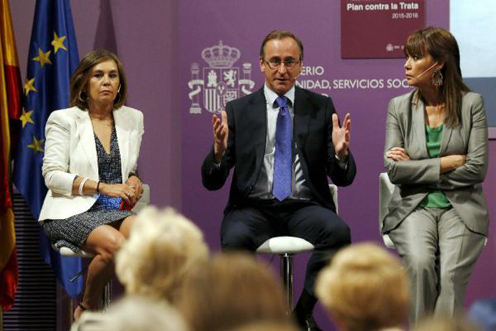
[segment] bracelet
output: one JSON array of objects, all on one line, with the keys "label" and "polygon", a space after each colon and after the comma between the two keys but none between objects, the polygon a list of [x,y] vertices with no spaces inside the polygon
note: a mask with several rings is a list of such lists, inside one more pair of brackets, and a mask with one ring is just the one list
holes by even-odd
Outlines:
[{"label": "bracelet", "polygon": [[100,181],[98,181],[96,188],[96,193],[98,193],[99,195],[100,191],[100,187],[99,189],[100,185]]},{"label": "bracelet", "polygon": [[89,179],[90,178],[86,177],[83,179],[82,180],[79,186],[79,195],[83,195],[83,189],[84,185]]}]

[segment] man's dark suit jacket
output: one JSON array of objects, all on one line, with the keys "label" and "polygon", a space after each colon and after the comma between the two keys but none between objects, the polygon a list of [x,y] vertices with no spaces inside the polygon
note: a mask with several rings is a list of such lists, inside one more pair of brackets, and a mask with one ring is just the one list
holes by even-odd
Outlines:
[{"label": "man's dark suit jacket", "polygon": [[[250,95],[229,102],[226,107],[229,128],[228,147],[225,155],[219,167],[215,166],[213,148],[204,160],[202,168],[202,180],[205,187],[210,190],[220,189],[224,184],[231,168],[235,166],[229,200],[225,214],[248,197],[258,178],[263,164],[267,131],[266,101],[263,87]],[[335,156],[334,146],[332,142],[332,114],[336,111],[330,98],[296,87],[295,93],[293,131],[293,154],[297,152],[300,160],[305,180],[311,191],[316,202],[325,207],[335,211],[335,207],[330,192],[326,175],[330,177],[333,183],[338,186],[346,186],[351,184],[356,174],[356,167],[354,159],[350,151],[346,169],[341,169]]]}]

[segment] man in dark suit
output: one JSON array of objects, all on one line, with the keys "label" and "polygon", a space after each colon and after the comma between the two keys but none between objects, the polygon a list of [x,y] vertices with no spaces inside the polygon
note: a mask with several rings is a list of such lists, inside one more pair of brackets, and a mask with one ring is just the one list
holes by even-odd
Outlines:
[{"label": "man in dark suit", "polygon": [[351,241],[349,227],[337,216],[328,185],[327,176],[338,186],[351,185],[356,173],[355,163],[349,148],[351,123],[349,113],[345,117],[341,128],[331,99],[294,86],[302,68],[304,52],[302,42],[290,31],[274,30],[264,39],[260,52],[260,67],[265,76],[265,86],[254,93],[228,103],[220,118],[212,116],[214,143],[202,166],[203,185],[210,190],[220,189],[225,183],[230,169],[235,167],[229,198],[221,228],[221,242],[224,250],[242,250],[255,251],[265,240],[277,235],[289,235],[303,238],[315,246],[315,250],[308,264],[304,290],[295,308],[294,316],[305,330],[319,330],[312,316],[316,299],[313,293],[314,282],[319,271],[327,264],[331,255]]}]

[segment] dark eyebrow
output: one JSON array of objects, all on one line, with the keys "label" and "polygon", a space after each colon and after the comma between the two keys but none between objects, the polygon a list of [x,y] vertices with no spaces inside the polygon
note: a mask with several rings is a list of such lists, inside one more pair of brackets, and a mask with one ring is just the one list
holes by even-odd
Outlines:
[{"label": "dark eyebrow", "polygon": [[[93,73],[102,73],[105,71],[98,69],[96,70],[94,70]],[[118,70],[117,69],[113,69],[108,72],[110,73],[118,73]]]},{"label": "dark eyebrow", "polygon": [[282,60],[280,61],[295,60],[295,61],[297,60],[293,57],[292,56],[286,57],[283,59],[280,58],[282,57],[276,56],[272,57],[268,60]]}]

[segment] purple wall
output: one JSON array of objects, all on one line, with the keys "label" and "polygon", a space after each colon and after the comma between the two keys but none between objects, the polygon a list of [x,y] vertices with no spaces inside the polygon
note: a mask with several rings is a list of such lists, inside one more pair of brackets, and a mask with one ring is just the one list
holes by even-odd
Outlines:
[{"label": "purple wall", "polygon": [[[129,105],[142,110],[145,115],[145,134],[140,161],[140,171],[144,179],[152,187],[152,203],[162,206],[171,205],[181,210],[202,228],[212,249],[219,250],[219,229],[223,209],[227,200],[228,185],[221,191],[209,192],[202,187],[200,175],[201,162],[211,146],[212,134],[210,123],[211,114],[203,109],[201,114],[190,114],[191,99],[188,84],[192,79],[191,64],[199,63],[199,79],[204,79],[203,69],[208,66],[201,56],[202,49],[222,43],[240,49],[241,57],[233,66],[239,68],[241,74],[243,63],[252,63],[251,77],[257,90],[264,81],[257,64],[259,44],[268,31],[277,28],[289,28],[301,38],[305,46],[305,65],[312,67],[321,66],[325,72],[321,75],[302,75],[299,80],[378,79],[403,79],[403,60],[341,60],[340,55],[340,1],[317,0],[308,2],[280,0],[266,1],[257,0],[244,2],[226,0],[198,1],[151,0],[145,1],[87,0],[71,2],[79,48],[80,56],[97,47],[107,47],[116,51],[125,64],[130,85]],[[387,102],[391,97],[405,93],[406,88],[381,88],[316,90],[331,95],[339,113],[351,112],[352,118],[352,149],[357,162],[358,172],[354,185],[339,190],[340,214],[351,226],[354,241],[381,241],[378,231],[378,174],[383,171],[382,155]],[[494,263],[496,244],[491,237],[479,261],[468,288],[467,305],[480,298],[496,296],[496,267]],[[23,79],[35,1],[31,0],[10,1]],[[426,24],[449,27],[449,0],[426,1]],[[484,187],[489,202],[496,198],[496,171],[493,166],[489,171]],[[306,257],[298,257],[295,275],[299,292]],[[489,203],[492,220],[491,233],[495,231],[496,206]],[[491,165],[496,161],[496,141],[490,141]],[[324,325],[325,319],[320,312],[319,319]]]}]

